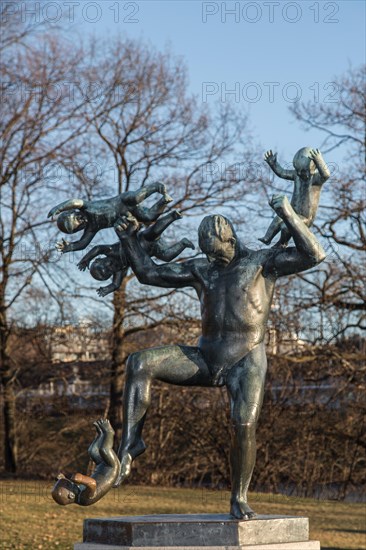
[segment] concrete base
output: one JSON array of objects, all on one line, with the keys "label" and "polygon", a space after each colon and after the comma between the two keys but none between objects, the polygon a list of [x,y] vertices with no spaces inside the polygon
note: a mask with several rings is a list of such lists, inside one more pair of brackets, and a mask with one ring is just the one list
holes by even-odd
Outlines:
[{"label": "concrete base", "polygon": [[237,550],[242,549],[249,550],[320,550],[320,544],[316,541],[309,541],[309,527],[307,518],[283,516],[258,516],[252,520],[240,521],[233,519],[228,515],[218,514],[206,514],[194,515],[173,514],[169,515],[157,515],[88,519],[84,521],[83,543],[76,544],[73,550],[170,550]]}]

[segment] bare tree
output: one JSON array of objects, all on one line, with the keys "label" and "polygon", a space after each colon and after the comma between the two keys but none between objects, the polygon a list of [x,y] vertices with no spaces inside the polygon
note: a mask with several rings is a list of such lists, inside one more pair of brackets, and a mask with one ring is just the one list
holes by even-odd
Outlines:
[{"label": "bare tree", "polygon": [[366,121],[365,66],[349,70],[343,77],[335,79],[334,85],[338,92],[337,101],[332,103],[298,104],[292,108],[293,114],[305,129],[316,128],[325,136],[321,146],[326,153],[336,149],[343,155],[342,166],[334,168],[327,195],[329,201],[322,210],[323,217],[318,224],[318,228],[328,243],[329,260],[310,276],[304,274],[301,279],[311,284],[314,292],[307,302],[308,307],[320,307],[333,337],[352,334],[352,332],[365,330],[366,297],[364,283],[366,274],[363,253],[366,249],[365,152],[365,139]]},{"label": "bare tree", "polygon": [[[81,74],[79,93],[91,92],[83,113],[88,132],[88,145],[77,148],[73,164],[70,168],[77,177],[79,189],[89,194],[106,196],[139,187],[151,181],[163,181],[174,198],[173,208],[178,208],[188,216],[201,214],[206,210],[223,206],[237,216],[245,194],[251,187],[245,180],[248,176],[248,165],[252,160],[252,142],[248,129],[246,115],[227,105],[221,108],[213,115],[188,93],[186,69],[180,60],[167,53],[159,53],[150,47],[134,41],[117,39],[106,45],[92,43]],[[176,322],[173,308],[169,309],[169,300],[176,300],[171,292],[161,294],[150,289],[141,299],[141,289],[136,289],[127,277],[113,298],[113,350],[112,357],[110,419],[120,435],[121,421],[121,405],[124,362],[130,350],[126,344],[128,335],[142,329]],[[91,158],[96,162],[98,173],[91,184],[85,173]]]},{"label": "bare tree", "polygon": [[[331,103],[298,103],[290,109],[305,129],[317,129],[325,137],[319,145],[326,157],[335,149],[343,158],[341,166],[331,166],[332,177],[326,186],[316,228],[322,235],[328,254],[328,259],[315,269],[291,279],[279,286],[281,308],[274,312],[273,319],[280,345],[286,335],[293,334],[293,344],[279,350],[273,359],[276,385],[281,389],[282,395],[277,395],[269,411],[274,420],[286,410],[286,421],[282,424],[283,434],[278,434],[278,444],[282,439],[282,446],[276,451],[283,459],[272,479],[273,486],[286,479],[294,487],[301,476],[299,471],[288,472],[286,464],[290,460],[306,472],[306,490],[311,494],[314,488],[326,483],[339,487],[338,496],[344,497],[348,488],[361,483],[365,440],[364,407],[361,396],[362,391],[364,342],[366,299],[364,283],[366,274],[363,254],[366,248],[365,229],[365,124],[366,120],[365,67],[359,67],[336,79],[333,84],[338,93],[337,100]],[[287,443],[289,434],[294,434],[291,417],[300,413],[306,427],[302,432],[301,458],[297,461],[289,458]],[[274,448],[267,436],[268,454],[273,454]],[[313,391],[314,401],[308,397]],[[313,451],[316,446],[318,457]]]},{"label": "bare tree", "polygon": [[52,292],[50,278],[47,284],[45,267],[50,258],[47,243],[47,235],[44,231],[47,189],[51,167],[56,165],[59,160],[67,157],[69,145],[83,130],[78,114],[81,102],[71,104],[67,95],[61,92],[66,82],[75,81],[81,55],[80,51],[56,38],[54,34],[39,36],[36,43],[29,38],[30,29],[24,28],[18,31],[10,22],[7,28],[3,18],[1,27],[6,28],[7,40],[3,43],[1,71],[2,93],[0,130],[1,136],[0,159],[0,225],[1,233],[0,244],[1,268],[0,291],[0,344],[1,382],[3,397],[5,467],[8,472],[15,472],[17,467],[17,454],[16,411],[14,391],[14,383],[19,365],[13,358],[9,350],[9,341],[12,325],[12,311],[20,301],[28,287],[36,278]]}]

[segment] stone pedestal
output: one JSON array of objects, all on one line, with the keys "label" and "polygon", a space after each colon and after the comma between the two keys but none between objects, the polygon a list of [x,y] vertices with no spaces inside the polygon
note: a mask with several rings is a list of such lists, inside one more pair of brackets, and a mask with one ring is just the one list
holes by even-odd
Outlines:
[{"label": "stone pedestal", "polygon": [[284,516],[260,516],[248,521],[240,521],[232,519],[229,515],[219,514],[173,514],[169,515],[125,516],[119,517],[86,519],[84,523],[83,543],[75,544],[74,550],[171,550],[218,550],[296,550],[320,550],[320,545],[318,541],[309,541],[309,523],[307,518]]}]

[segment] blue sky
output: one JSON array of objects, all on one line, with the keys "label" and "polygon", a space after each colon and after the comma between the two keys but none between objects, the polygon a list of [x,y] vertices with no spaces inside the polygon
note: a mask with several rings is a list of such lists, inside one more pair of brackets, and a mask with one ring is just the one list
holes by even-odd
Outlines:
[{"label": "blue sky", "polygon": [[[287,109],[297,97],[311,101],[338,101],[339,96],[333,83],[335,77],[365,62],[365,2],[350,0],[333,2],[300,0],[296,2],[278,1],[232,1],[228,2],[214,1],[209,2],[170,0],[118,1],[89,2],[85,0],[74,8],[76,31],[85,38],[90,33],[104,38],[117,33],[147,41],[159,49],[169,47],[175,55],[181,56],[188,68],[191,89],[203,102],[234,101],[250,112],[251,125],[254,133],[264,149],[271,148],[278,152],[283,161],[290,161],[297,149],[305,145],[320,146],[320,136],[316,133],[304,133]],[[328,161],[339,161],[339,155],[336,151]]]},{"label": "blue sky", "polygon": [[[90,35],[106,40],[115,34],[143,40],[160,50],[169,47],[174,54],[181,57],[188,69],[191,91],[203,102],[236,101],[242,110],[249,110],[252,130],[262,148],[254,162],[263,162],[262,154],[268,148],[278,151],[280,162],[290,162],[295,152],[304,145],[319,147],[322,137],[315,132],[305,133],[291,115],[288,109],[296,95],[301,94],[301,99],[307,101],[339,101],[337,91],[332,84],[334,78],[365,62],[365,2],[354,0],[328,1],[300,0],[296,2],[278,1],[233,1],[229,2],[189,0],[101,0],[49,1],[40,2],[43,18],[50,20],[61,13],[70,30],[70,40],[87,39]],[[342,152],[334,151],[325,157],[327,162],[341,163]],[[62,259],[73,263],[72,276],[78,277],[74,259],[70,257]],[[267,215],[262,221],[266,225],[271,212],[268,206]],[[26,2],[17,2],[18,9],[22,9]],[[97,285],[92,284],[93,293]]]}]

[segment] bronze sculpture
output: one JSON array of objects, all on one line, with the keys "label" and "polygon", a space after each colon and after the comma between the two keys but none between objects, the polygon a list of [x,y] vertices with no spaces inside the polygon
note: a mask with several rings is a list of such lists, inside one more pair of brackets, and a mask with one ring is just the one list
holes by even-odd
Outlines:
[{"label": "bronze sculpture", "polygon": [[211,386],[226,386],[230,397],[232,426],[231,463],[232,494],[231,499],[231,515],[238,519],[251,519],[255,514],[247,503],[247,493],[255,462],[256,449],[255,432],[262,403],[266,368],[266,356],[264,346],[264,334],[277,278],[306,270],[320,263],[325,257],[324,250],[305,224],[295,212],[285,196],[274,196],[271,202],[272,207],[285,224],[295,242],[295,247],[254,251],[239,242],[231,222],[222,216],[207,216],[201,223],[199,230],[199,245],[207,258],[160,265],[155,264],[139,244],[136,234],[138,224],[126,218],[120,221],[115,227],[133,269],[141,283],[171,288],[194,287],[201,302],[202,334],[197,347],[177,345],[150,349],[132,354],[128,359],[126,384],[124,394],[124,414],[122,439],[118,453],[121,464],[121,470],[116,486],[130,474],[132,461],[145,450],[142,434],[143,425],[150,402],[151,381],[158,380],[178,385]]},{"label": "bronze sculpture", "polygon": [[[106,249],[98,248],[86,255],[78,266],[84,270],[92,258],[99,254],[105,254],[109,263],[102,270],[102,276],[119,273],[122,278],[130,265],[141,283],[168,288],[190,287],[195,289],[201,304],[202,334],[196,347],[181,345],[166,346],[139,351],[128,358],[126,382],[123,399],[123,431],[118,453],[120,468],[113,484],[116,488],[129,476],[133,460],[146,450],[141,434],[150,402],[151,382],[157,380],[178,385],[211,387],[226,386],[230,400],[232,431],[230,458],[232,491],[230,514],[237,519],[249,519],[255,516],[247,501],[247,492],[255,464],[256,448],[256,427],[263,399],[264,384],[267,365],[264,344],[265,331],[277,278],[300,272],[315,266],[325,259],[325,252],[308,227],[313,221],[317,207],[318,193],[312,203],[302,204],[301,197],[306,202],[311,194],[310,185],[314,185],[314,173],[310,160],[314,161],[320,173],[321,160],[313,158],[321,153],[311,150],[305,154],[306,160],[300,162],[309,173],[303,174],[303,181],[308,181],[307,191],[297,196],[295,191],[297,212],[285,196],[277,195],[272,198],[270,205],[277,215],[271,227],[271,238],[281,230],[281,240],[271,249],[251,250],[239,241],[231,222],[220,214],[203,218],[198,231],[199,245],[206,257],[161,264],[154,263],[150,256],[157,254],[149,248],[146,237],[151,228],[139,232],[140,224],[131,210],[114,224],[120,243]],[[173,220],[168,215],[156,222],[157,228],[162,221],[160,234]],[[275,167],[276,157],[269,151],[264,158]],[[292,237],[296,246],[286,248],[287,242]],[[325,181],[327,173],[325,167],[321,177]],[[119,279],[114,279],[112,284],[117,285]],[[69,251],[60,247],[63,252]]]}]

